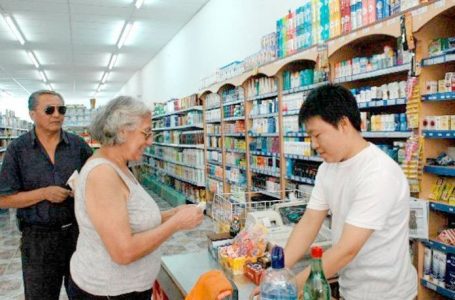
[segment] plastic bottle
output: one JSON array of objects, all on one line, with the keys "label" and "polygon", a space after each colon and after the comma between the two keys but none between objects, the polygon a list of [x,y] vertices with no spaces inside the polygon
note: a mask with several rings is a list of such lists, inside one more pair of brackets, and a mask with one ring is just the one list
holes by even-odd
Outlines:
[{"label": "plastic bottle", "polygon": [[272,267],[268,269],[262,277],[260,285],[260,300],[297,300],[298,293],[294,275],[291,271],[284,267],[284,253],[283,248],[276,246],[272,250],[271,255]]},{"label": "plastic bottle", "polygon": [[323,251],[322,247],[318,246],[311,247],[311,254],[312,258],[311,263],[311,271],[309,276],[304,287],[304,300],[330,300],[331,294],[330,286],[323,272],[322,263],[321,259]]}]

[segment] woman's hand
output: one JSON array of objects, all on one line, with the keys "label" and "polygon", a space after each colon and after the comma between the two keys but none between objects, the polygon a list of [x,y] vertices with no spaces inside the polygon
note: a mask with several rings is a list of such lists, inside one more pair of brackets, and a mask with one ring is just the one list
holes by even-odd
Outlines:
[{"label": "woman's hand", "polygon": [[176,210],[175,214],[171,217],[177,224],[179,230],[187,230],[192,229],[196,227],[202,223],[204,215],[202,210],[195,205],[183,205],[175,208]]}]

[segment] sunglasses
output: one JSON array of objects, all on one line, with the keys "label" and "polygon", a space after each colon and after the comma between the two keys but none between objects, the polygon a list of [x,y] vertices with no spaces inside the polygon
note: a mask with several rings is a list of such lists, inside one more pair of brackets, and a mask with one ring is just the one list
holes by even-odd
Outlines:
[{"label": "sunglasses", "polygon": [[152,136],[153,132],[150,130],[143,130],[139,131],[143,134],[144,134],[145,139],[147,140]]},{"label": "sunglasses", "polygon": [[65,115],[67,108],[66,106],[46,106],[46,108],[44,110],[45,114],[50,115],[54,114],[54,113],[57,108],[58,113],[61,115]]}]

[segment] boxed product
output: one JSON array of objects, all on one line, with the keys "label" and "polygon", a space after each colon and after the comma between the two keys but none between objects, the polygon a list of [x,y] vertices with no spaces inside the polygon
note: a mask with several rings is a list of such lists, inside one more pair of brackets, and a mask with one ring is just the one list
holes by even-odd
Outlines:
[{"label": "boxed product", "polygon": [[445,280],[445,288],[449,289],[450,290],[455,291],[455,254],[447,253],[446,267]]},{"label": "boxed product", "polygon": [[231,245],[233,240],[228,232],[223,233],[219,233],[211,232],[207,234],[208,240],[208,250],[212,257],[216,260],[218,260],[218,248],[229,245]]},{"label": "boxed product", "polygon": [[257,285],[259,285],[263,272],[265,269],[258,263],[251,263],[249,262],[245,264],[244,275]]}]

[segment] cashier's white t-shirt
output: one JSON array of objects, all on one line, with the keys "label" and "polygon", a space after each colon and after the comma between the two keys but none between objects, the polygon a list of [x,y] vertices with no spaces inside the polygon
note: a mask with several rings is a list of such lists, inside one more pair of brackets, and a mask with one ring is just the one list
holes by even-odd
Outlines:
[{"label": "cashier's white t-shirt", "polygon": [[409,215],[409,189],[407,180],[399,166],[374,144],[370,144],[354,157],[339,163],[324,163],[319,167],[315,184],[308,207],[315,210],[325,210],[329,209],[332,213],[332,233],[333,245],[339,241],[345,224],[350,224],[361,228],[374,229],[373,233],[357,255],[348,265],[339,272],[340,291],[343,297],[348,300],[367,299],[407,300],[417,296],[417,276],[416,271],[411,262],[409,251],[408,225]]}]

